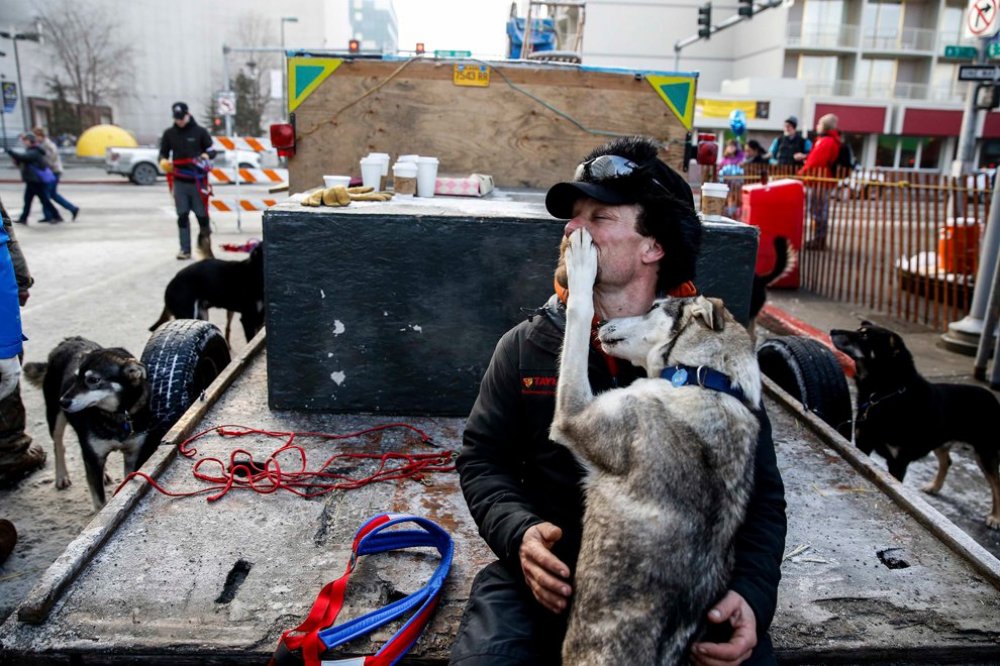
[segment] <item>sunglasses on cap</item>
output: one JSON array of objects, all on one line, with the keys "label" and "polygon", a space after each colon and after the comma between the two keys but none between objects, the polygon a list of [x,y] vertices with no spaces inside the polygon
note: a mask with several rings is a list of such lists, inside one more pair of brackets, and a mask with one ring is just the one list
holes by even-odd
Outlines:
[{"label": "sunglasses on cap", "polygon": [[[601,155],[578,165],[573,180],[580,181],[586,177],[592,181],[598,181],[629,176],[640,168],[638,164],[624,157],[616,155]],[[672,196],[670,190],[654,177],[650,176],[650,181]]]}]

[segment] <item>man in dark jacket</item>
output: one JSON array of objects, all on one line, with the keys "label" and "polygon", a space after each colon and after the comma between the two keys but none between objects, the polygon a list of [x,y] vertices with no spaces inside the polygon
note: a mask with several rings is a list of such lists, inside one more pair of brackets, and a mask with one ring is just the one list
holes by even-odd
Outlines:
[{"label": "man in dark jacket", "polygon": [[790,166],[802,166],[811,148],[811,142],[800,134],[797,129],[798,119],[794,116],[789,116],[784,122],[784,130],[782,136],[775,138],[770,147],[771,164]]},{"label": "man in dark jacket", "polygon": [[36,196],[40,199],[44,216],[41,222],[56,223],[63,221],[48,195],[49,183],[44,179],[49,178],[54,179],[54,175],[49,168],[43,150],[34,134],[26,133],[21,138],[23,150],[19,151],[5,150],[16,163],[20,171],[22,180],[25,184],[24,203],[20,214],[16,222],[27,225],[28,218],[33,201]]},{"label": "man in dark jacket", "polygon": [[[558,664],[582,530],[584,472],[568,450],[547,438],[553,415],[560,352],[565,324],[565,267],[562,258],[556,272],[556,293],[544,307],[504,335],[498,344],[468,420],[458,466],[463,492],[479,531],[499,559],[478,573],[452,651],[452,665]],[[702,233],[690,188],[684,179],[658,159],[658,145],[646,138],[617,139],[597,149],[578,168],[575,181],[551,187],[545,201],[550,214],[568,221],[566,234],[585,226],[599,249],[599,272],[595,292],[595,310],[601,319],[645,313],[657,294],[692,295],[695,263]],[[732,635],[718,643],[705,641],[692,646],[692,660],[702,665],[775,662],[767,630],[775,610],[786,526],[784,492],[775,457],[769,422],[762,410],[760,435],[755,462],[755,488],[736,545],[736,561],[729,592],[710,610],[708,621],[728,628]],[[596,392],[630,384],[643,371],[594,349],[590,353],[589,379]]]},{"label": "man in dark jacket", "polygon": [[207,203],[210,187],[208,182],[209,160],[216,153],[212,148],[212,139],[207,131],[196,123],[184,102],[177,102],[172,107],[174,124],[165,131],[161,140],[159,156],[161,166],[171,180],[178,219],[180,249],[176,258],[182,260],[191,258],[191,242],[189,220],[189,213],[193,211],[199,223],[198,249],[205,258],[213,256],[211,245],[211,231]]}]

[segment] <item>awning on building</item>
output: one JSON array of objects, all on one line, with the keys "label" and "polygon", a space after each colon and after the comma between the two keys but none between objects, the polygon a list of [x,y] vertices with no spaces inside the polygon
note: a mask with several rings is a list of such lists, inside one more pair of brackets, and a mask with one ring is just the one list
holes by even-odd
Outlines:
[{"label": "awning on building", "polygon": [[873,133],[880,134],[886,132],[886,120],[889,109],[885,106],[852,105],[842,104],[819,103],[815,104],[815,116],[813,124],[821,117],[829,113],[835,114],[838,118],[838,130],[855,133]]},{"label": "awning on building", "polygon": [[903,115],[901,129],[901,134],[915,136],[942,137],[959,136],[961,128],[963,111],[959,110],[916,108],[908,107],[903,109]]}]

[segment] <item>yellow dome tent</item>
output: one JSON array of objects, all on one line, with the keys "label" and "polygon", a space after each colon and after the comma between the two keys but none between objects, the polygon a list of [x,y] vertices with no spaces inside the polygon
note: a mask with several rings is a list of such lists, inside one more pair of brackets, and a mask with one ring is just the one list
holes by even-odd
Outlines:
[{"label": "yellow dome tent", "polygon": [[135,147],[139,145],[133,136],[122,128],[112,125],[95,125],[84,131],[77,141],[76,150],[76,155],[83,157],[104,157],[106,148],[113,147]]}]

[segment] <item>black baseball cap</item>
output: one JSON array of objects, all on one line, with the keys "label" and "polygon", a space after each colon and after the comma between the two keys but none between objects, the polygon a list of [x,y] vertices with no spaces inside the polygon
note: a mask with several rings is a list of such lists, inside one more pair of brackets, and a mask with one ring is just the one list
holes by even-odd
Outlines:
[{"label": "black baseball cap", "polygon": [[188,107],[186,103],[182,102],[177,102],[172,105],[172,114],[174,119],[183,119],[188,113]]},{"label": "black baseball cap", "polygon": [[797,128],[798,122],[798,120],[796,116],[792,115],[787,118],[786,118],[784,122],[790,124],[795,128]]},{"label": "black baseball cap", "polygon": [[694,201],[691,188],[683,177],[657,157],[658,148],[655,142],[645,137],[629,137],[612,141],[596,150],[578,166],[573,181],[557,183],[548,190],[545,202],[548,212],[558,219],[570,219],[573,215],[573,207],[580,198],[587,197],[611,205],[639,204],[649,197],[663,193],[694,209]]}]

